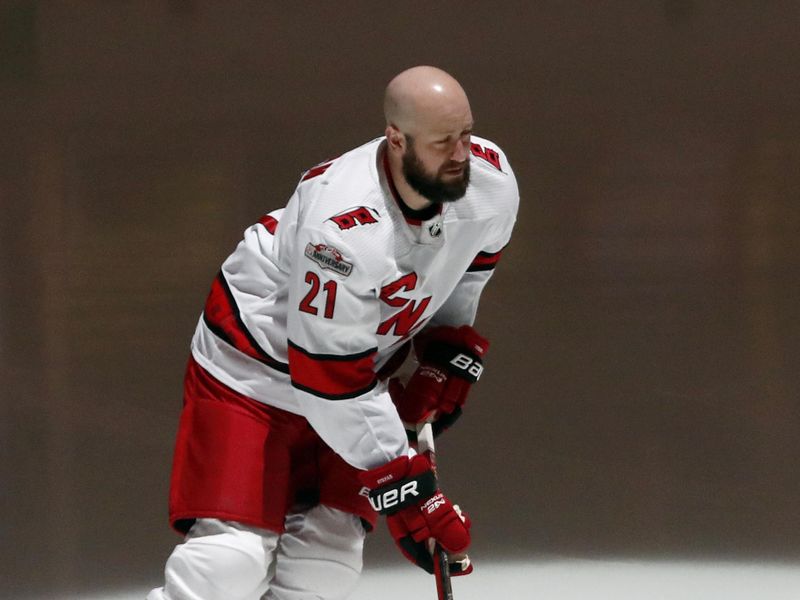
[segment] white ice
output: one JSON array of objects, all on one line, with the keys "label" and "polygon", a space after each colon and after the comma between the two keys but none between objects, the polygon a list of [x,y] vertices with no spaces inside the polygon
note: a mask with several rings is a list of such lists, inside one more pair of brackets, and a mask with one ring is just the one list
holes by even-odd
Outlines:
[{"label": "white ice", "polygon": [[[471,575],[453,580],[454,600],[800,600],[800,564],[668,562],[554,560],[526,562],[481,563]],[[409,565],[389,568],[373,568],[366,570],[351,600],[436,600],[434,579]],[[142,600],[148,590],[133,590],[125,593],[88,596],[81,600]]]}]

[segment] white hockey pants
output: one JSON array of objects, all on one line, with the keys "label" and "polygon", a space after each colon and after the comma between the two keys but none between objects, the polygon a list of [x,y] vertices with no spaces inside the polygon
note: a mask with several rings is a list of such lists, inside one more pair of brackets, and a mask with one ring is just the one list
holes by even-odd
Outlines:
[{"label": "white hockey pants", "polygon": [[306,512],[286,516],[286,533],[279,535],[267,530],[214,519],[199,519],[187,534],[185,542],[175,547],[165,566],[165,586],[151,591],[146,600],[296,600],[344,600],[353,590],[361,571],[364,530],[358,517],[332,508],[319,505]]}]

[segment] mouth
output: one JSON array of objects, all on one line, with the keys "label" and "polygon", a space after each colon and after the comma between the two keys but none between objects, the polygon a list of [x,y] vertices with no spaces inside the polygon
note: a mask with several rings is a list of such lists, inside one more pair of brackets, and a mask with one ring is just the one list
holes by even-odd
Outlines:
[{"label": "mouth", "polygon": [[463,166],[458,166],[456,167],[452,167],[444,170],[444,173],[450,175],[458,175],[463,174],[465,167]]}]

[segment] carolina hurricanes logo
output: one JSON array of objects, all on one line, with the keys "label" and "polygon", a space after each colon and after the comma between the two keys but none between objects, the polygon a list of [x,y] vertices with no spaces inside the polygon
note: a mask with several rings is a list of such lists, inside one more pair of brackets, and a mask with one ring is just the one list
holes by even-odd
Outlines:
[{"label": "carolina hurricanes logo", "polygon": [[421,324],[421,319],[433,296],[425,297],[418,301],[397,294],[403,290],[408,291],[414,290],[417,284],[418,278],[416,273],[412,272],[381,288],[380,299],[390,306],[403,309],[395,313],[385,321],[380,324],[377,331],[378,335],[387,335],[391,332],[397,336],[404,337]]},{"label": "carolina hurricanes logo", "polygon": [[362,206],[353,209],[349,209],[330,218],[329,220],[334,222],[341,230],[347,230],[360,225],[365,225],[377,223],[380,215],[376,209]]},{"label": "carolina hurricanes logo", "polygon": [[471,152],[473,155],[486,161],[498,170],[502,172],[502,171],[499,153],[495,150],[488,147],[485,148],[476,143],[471,143]]}]

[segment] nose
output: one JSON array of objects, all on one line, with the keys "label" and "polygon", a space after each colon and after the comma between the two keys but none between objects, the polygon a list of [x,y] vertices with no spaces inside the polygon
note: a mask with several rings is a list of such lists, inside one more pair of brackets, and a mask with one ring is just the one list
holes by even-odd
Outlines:
[{"label": "nose", "polygon": [[470,143],[469,139],[465,140],[462,139],[457,141],[453,154],[451,155],[451,159],[459,163],[465,162],[468,159]]}]

